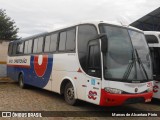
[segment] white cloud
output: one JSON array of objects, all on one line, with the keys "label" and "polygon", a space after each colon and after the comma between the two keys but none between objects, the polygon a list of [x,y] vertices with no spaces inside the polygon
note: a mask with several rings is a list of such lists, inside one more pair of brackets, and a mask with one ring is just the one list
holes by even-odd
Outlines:
[{"label": "white cloud", "polygon": [[13,0],[15,1],[7,0],[0,0],[0,8],[6,9],[7,14],[12,18],[15,20],[16,24],[20,29],[19,34],[20,36],[25,37],[34,34],[46,31],[50,31],[58,27],[75,22],[87,20],[99,20],[120,21],[126,23],[130,23],[134,21],[155,9],[160,6],[160,1],[158,0],[132,0],[134,1],[128,0]]}]

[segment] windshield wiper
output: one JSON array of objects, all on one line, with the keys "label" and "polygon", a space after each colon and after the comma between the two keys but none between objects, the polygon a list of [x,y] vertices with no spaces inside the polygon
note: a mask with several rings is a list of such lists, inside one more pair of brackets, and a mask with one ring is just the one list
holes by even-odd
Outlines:
[{"label": "windshield wiper", "polygon": [[132,52],[132,57],[126,70],[123,76],[123,79],[126,80],[127,80],[129,76],[134,64],[136,61],[136,59],[134,55],[134,49]]},{"label": "windshield wiper", "polygon": [[137,61],[139,64],[139,66],[140,64],[142,68],[145,75],[147,79],[147,82],[149,80],[148,75],[145,68],[144,67],[144,66],[139,56],[137,49],[135,49],[135,52],[137,57]]},{"label": "windshield wiper", "polygon": [[[149,78],[148,80],[148,75],[145,68],[144,67],[143,63],[142,62],[136,49],[135,50],[135,54],[134,53],[134,51],[132,51],[132,57],[131,61],[128,66],[123,76],[123,79],[126,80],[127,80],[129,76],[135,62],[137,61],[140,66],[141,66],[144,73],[148,82]],[[136,55],[136,58],[135,56],[133,55]]]}]

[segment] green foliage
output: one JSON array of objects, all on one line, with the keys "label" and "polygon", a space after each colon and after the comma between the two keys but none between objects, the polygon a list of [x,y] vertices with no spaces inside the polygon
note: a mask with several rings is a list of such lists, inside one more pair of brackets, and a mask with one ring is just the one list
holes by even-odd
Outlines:
[{"label": "green foliage", "polygon": [[15,40],[19,38],[17,38],[18,36],[17,37],[18,29],[15,24],[14,20],[10,20],[12,19],[6,15],[5,10],[1,9],[0,10],[0,40]]}]

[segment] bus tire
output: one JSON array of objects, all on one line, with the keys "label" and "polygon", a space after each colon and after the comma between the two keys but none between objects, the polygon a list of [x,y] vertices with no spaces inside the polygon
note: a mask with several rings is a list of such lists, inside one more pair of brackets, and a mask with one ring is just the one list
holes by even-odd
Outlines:
[{"label": "bus tire", "polygon": [[71,82],[68,82],[65,87],[64,92],[64,97],[66,102],[71,105],[75,105],[77,100],[75,98],[74,92],[74,88]]},{"label": "bus tire", "polygon": [[24,83],[23,75],[21,73],[19,76],[19,84],[20,88],[24,89],[26,86]]}]

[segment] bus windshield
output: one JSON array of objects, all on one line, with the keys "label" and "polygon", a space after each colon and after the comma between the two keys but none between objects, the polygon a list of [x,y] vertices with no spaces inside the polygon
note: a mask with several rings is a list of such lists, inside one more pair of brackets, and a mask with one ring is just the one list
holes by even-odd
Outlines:
[{"label": "bus windshield", "polygon": [[[135,41],[132,37],[134,37],[134,31],[129,30],[129,32],[128,33],[128,29],[122,27],[112,26],[104,24],[100,24],[100,32],[107,35],[108,41],[108,45],[107,52],[103,54],[104,56],[104,75],[105,79],[111,80],[126,81],[145,81],[151,78],[150,67],[151,67],[150,64],[149,51],[147,47],[147,45],[145,41],[135,44],[133,44],[133,40],[135,43],[138,39],[138,42],[141,38],[136,39]],[[141,60],[141,59],[144,54],[145,56],[143,57],[148,57],[148,58]],[[137,44],[140,44],[141,45],[141,49],[138,48],[138,46]],[[141,61],[139,63],[137,59],[138,59],[139,57]],[[139,52],[140,51],[145,51],[145,53]],[[137,54],[134,53],[138,52],[137,53]],[[136,36],[139,37],[141,36]],[[148,62],[149,59],[149,64]]]},{"label": "bus windshield", "polygon": [[[149,79],[151,80],[152,78],[152,70],[151,66],[152,68],[151,63],[152,65],[151,60],[151,59],[148,45],[147,45],[145,37],[143,33],[131,30],[129,30],[129,32],[131,39],[132,43],[134,47],[137,51],[140,58],[146,71],[148,78]],[[140,72],[139,70],[138,72]]]}]

